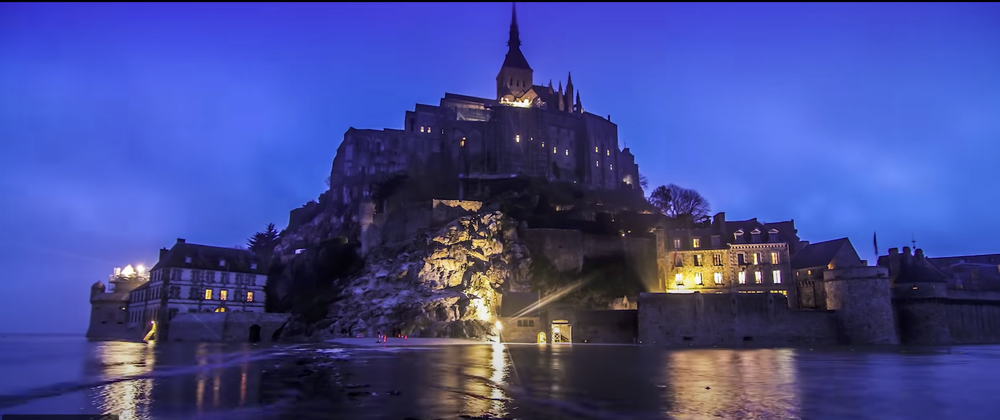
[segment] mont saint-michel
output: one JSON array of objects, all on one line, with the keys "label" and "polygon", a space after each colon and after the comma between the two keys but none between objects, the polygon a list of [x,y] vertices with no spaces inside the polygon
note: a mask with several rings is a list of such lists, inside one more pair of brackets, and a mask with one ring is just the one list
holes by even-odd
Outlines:
[{"label": "mont saint-michel", "polygon": [[370,129],[348,128],[333,160],[326,193],[290,213],[287,227],[279,233],[273,226],[252,236],[247,250],[203,245],[181,239],[159,251],[159,261],[149,269],[127,266],[91,288],[92,315],[89,336],[98,339],[180,341],[318,341],[347,337],[448,337],[512,343],[608,343],[668,346],[776,346],[1000,343],[1000,255],[931,257],[915,246],[895,247],[871,263],[861,258],[849,238],[803,239],[793,220],[728,219],[725,212],[709,213],[708,201],[695,191],[674,185],[649,188],[630,148],[622,147],[611,111],[588,102],[571,75],[537,75],[522,50],[516,9],[511,11],[507,49],[495,77],[483,75],[483,85],[495,86],[495,98],[446,93],[437,105],[418,104],[403,114],[399,128]]}]

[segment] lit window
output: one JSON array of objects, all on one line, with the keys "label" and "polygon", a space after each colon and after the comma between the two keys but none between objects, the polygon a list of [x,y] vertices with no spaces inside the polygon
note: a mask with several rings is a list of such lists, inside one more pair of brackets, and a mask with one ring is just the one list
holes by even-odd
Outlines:
[{"label": "lit window", "polygon": [[247,292],[246,297],[246,301],[248,302],[252,302],[254,297],[254,292],[250,291],[252,292]]},{"label": "lit window", "polygon": [[543,141],[541,144],[542,149],[543,148],[545,148],[545,144]]},{"label": "lit window", "polygon": [[742,271],[738,273],[738,283],[741,284],[745,284],[746,282],[746,272],[742,272]]},{"label": "lit window", "polygon": [[599,153],[599,147],[595,146],[595,153]]},{"label": "lit window", "polygon": [[674,247],[675,249],[679,249],[681,246],[681,240],[679,239],[674,239],[674,243],[673,241]]},{"label": "lit window", "polygon": [[228,291],[226,290],[221,290],[220,293],[220,300],[227,300]]},{"label": "lit window", "polygon": [[613,164],[609,164],[609,169],[613,171]]},{"label": "lit window", "polygon": [[463,137],[460,142],[460,147],[464,147],[465,145],[466,138],[464,137]]},{"label": "lit window", "polygon": [[226,308],[222,307],[218,308],[213,312],[226,312]]},{"label": "lit window", "polygon": [[557,153],[557,147],[553,147],[553,152],[554,154]]},{"label": "lit window", "polygon": [[773,284],[780,284],[781,282],[781,274],[780,270],[774,270],[772,273]]},{"label": "lit window", "polygon": [[533,141],[533,137],[529,137],[529,141]]},{"label": "lit window", "polygon": [[759,263],[759,254],[757,253],[753,253],[752,256],[753,265],[758,265]]},{"label": "lit window", "polygon": [[779,254],[776,252],[772,252],[771,255],[771,263],[774,264],[779,264]]},{"label": "lit window", "polygon": [[681,273],[677,273],[675,276],[675,284],[678,285],[683,285],[683,276]]},{"label": "lit window", "polygon": [[713,254],[713,265],[717,266],[721,266],[722,264],[722,255],[718,254]]},{"label": "lit window", "polygon": [[722,283],[722,273],[717,272],[715,273],[714,274],[714,283],[717,285],[721,285]]},{"label": "lit window", "polygon": [[703,285],[703,282],[702,273],[696,273],[695,276],[695,284],[699,285]]},{"label": "lit window", "polygon": [[219,266],[224,266],[226,265],[225,260],[220,260],[219,262]]},{"label": "lit window", "polygon": [[694,266],[701,266],[702,264],[702,255],[700,254],[697,254],[693,255],[693,262]]},{"label": "lit window", "polygon": [[431,132],[431,127],[428,126],[427,129],[427,133],[431,133],[432,131]]},{"label": "lit window", "polygon": [[209,300],[211,300],[213,295],[213,290],[211,289],[206,289],[204,295],[204,299]]},{"label": "lit window", "polygon": [[595,166],[598,167],[599,167],[599,161],[595,161]]},{"label": "lit window", "polygon": [[519,143],[520,141],[520,137],[519,135],[515,135],[515,142]]},{"label": "lit window", "polygon": [[565,151],[565,155],[567,156],[569,155],[568,150],[567,148]]},{"label": "lit window", "polygon": [[757,284],[761,284],[762,282],[762,272],[758,270],[759,271],[755,271],[755,283]]},{"label": "lit window", "polygon": [[692,243],[693,248],[700,248],[700,238],[693,238]]},{"label": "lit window", "polygon": [[610,149],[608,149],[607,152],[607,156],[610,156]]},{"label": "lit window", "polygon": [[425,127],[421,126],[420,128],[420,132],[423,133],[425,132]]}]

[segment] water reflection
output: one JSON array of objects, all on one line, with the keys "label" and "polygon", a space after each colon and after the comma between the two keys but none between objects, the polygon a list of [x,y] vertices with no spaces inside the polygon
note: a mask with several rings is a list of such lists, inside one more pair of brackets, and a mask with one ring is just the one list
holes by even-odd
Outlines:
[{"label": "water reflection", "polygon": [[798,418],[800,404],[798,400],[796,378],[794,372],[794,350],[722,350],[713,349],[709,350],[688,350],[662,353],[661,385],[666,391],[663,409],[670,417],[678,419],[728,418]]},{"label": "water reflection", "polygon": [[[111,380],[125,376],[136,376],[146,374],[152,371],[155,364],[154,343],[117,343],[107,342],[98,344],[95,353],[99,364],[102,368],[97,373],[100,380]],[[149,418],[149,413],[148,409],[154,384],[152,379],[136,379],[127,381],[112,383],[98,388],[92,399],[94,405],[100,408],[103,412],[119,414],[121,420],[127,420]]]}]

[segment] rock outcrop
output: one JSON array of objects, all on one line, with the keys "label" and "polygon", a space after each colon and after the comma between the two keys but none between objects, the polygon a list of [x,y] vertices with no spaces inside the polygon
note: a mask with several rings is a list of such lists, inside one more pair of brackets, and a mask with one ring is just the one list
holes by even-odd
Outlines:
[{"label": "rock outcrop", "polygon": [[457,218],[439,227],[426,229],[406,240],[382,245],[366,255],[364,268],[345,279],[336,280],[339,293],[330,305],[324,318],[317,322],[308,322],[297,316],[285,330],[285,338],[292,338],[303,333],[313,340],[361,333],[371,337],[377,332],[388,333],[396,329],[412,337],[445,337],[491,339],[497,332],[494,326],[501,293],[508,290],[518,291],[528,289],[530,259],[527,248],[519,241],[516,221],[497,211],[475,213]]}]

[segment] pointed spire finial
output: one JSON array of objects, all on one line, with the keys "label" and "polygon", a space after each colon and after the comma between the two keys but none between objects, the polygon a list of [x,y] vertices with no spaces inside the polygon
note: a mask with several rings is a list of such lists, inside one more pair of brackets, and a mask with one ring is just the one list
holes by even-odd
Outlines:
[{"label": "pointed spire finial", "polygon": [[508,45],[511,48],[519,48],[521,44],[519,37],[519,31],[517,23],[516,14],[516,3],[512,3],[512,17],[509,36]]},{"label": "pointed spire finial", "polygon": [[572,85],[571,71],[570,73],[569,71],[567,86]]}]

